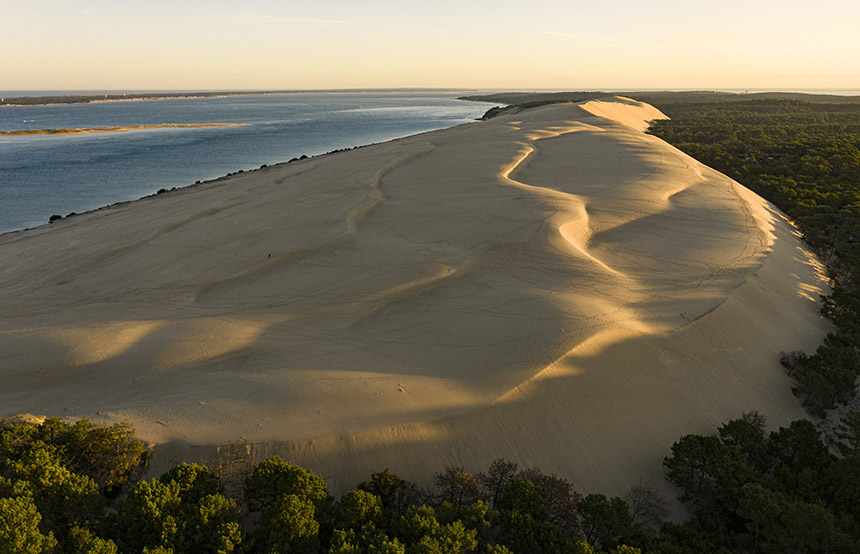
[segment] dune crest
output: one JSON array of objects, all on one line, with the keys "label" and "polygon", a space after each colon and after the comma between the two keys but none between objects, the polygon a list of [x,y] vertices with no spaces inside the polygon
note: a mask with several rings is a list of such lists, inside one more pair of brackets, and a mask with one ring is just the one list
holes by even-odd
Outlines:
[{"label": "dune crest", "polygon": [[477,471],[497,456],[567,476],[582,490],[618,494],[639,480],[661,486],[660,462],[674,440],[685,433],[704,432],[745,410],[758,409],[776,425],[804,415],[776,358],[780,350],[814,347],[829,328],[818,313],[817,294],[828,289],[819,267],[780,212],[744,188],[643,131],[661,112],[625,97],[549,107],[248,173],[101,210],[33,230],[0,236],[0,352],[0,400],[5,416],[23,412],[132,420],[143,438],[158,444],[156,469],[182,458],[204,457],[218,445],[245,438],[258,456],[281,454],[322,472],[341,491],[385,466],[420,481],[451,462]]},{"label": "dune crest", "polygon": [[651,105],[622,96],[614,96],[607,99],[587,101],[580,104],[582,108],[593,115],[618,123],[639,131],[646,131],[654,120],[667,119],[664,114]]}]

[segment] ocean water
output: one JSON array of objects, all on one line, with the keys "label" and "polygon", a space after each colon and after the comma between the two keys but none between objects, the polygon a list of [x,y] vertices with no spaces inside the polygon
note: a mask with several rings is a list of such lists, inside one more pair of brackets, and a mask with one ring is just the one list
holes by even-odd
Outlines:
[{"label": "ocean water", "polygon": [[283,162],[302,155],[310,156],[470,122],[481,116],[492,104],[456,100],[458,93],[380,92],[376,93],[335,93],[257,94],[216,98],[107,102],[24,107],[0,106],[0,130],[11,130],[190,123],[241,123],[250,125],[238,127],[153,129],[119,133],[73,135],[0,137],[0,232],[42,225],[52,215],[84,211],[154,193],[161,188],[181,187],[241,170]]}]

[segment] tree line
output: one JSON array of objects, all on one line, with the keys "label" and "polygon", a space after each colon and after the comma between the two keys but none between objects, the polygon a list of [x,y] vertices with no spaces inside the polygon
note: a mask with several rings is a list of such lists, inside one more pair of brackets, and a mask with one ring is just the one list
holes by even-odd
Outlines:
[{"label": "tree line", "polygon": [[[635,485],[622,497],[578,493],[568,480],[498,459],[477,474],[455,466],[443,468],[426,489],[384,469],[337,499],[329,494],[323,477],[277,457],[252,465],[239,444],[208,465],[178,464],[156,480],[140,480],[150,453],[127,423],[99,427],[88,420],[0,421],[0,552],[13,554],[356,553],[553,553],[678,554],[691,552],[736,553],[847,553],[860,551],[860,411],[844,410],[834,433],[826,436],[810,420],[799,420],[769,433],[756,411],[725,423],[709,435],[686,435],[674,443],[663,463],[667,480],[677,489],[691,516],[683,523],[665,521],[665,502],[650,488]],[[854,277],[860,260],[860,107],[789,101],[758,100],[709,103],[656,104],[673,120],[658,122],[651,131],[767,198],[794,219],[806,239],[827,264],[835,291],[823,299],[823,311],[838,327],[814,353],[785,352],[781,359],[795,381],[795,392],[813,415],[820,416],[853,400],[860,367],[860,290]]]},{"label": "tree line", "polygon": [[477,474],[452,465],[442,469],[426,489],[384,468],[336,500],[329,492],[322,476],[276,456],[254,465],[240,444],[210,464],[178,464],[157,479],[139,480],[150,453],[127,423],[98,427],[85,418],[71,424],[53,417],[42,421],[0,420],[0,552],[7,554],[257,554],[341,554],[384,553],[393,554],[528,553],[591,554],[798,552],[848,553],[860,550],[860,419],[845,432],[838,452],[830,452],[813,423],[802,419],[768,434],[762,417],[752,412],[722,425],[712,436],[686,435],[677,441],[664,461],[667,480],[677,487],[692,516],[686,523],[665,522],[666,501],[646,486],[634,486],[622,497],[578,493],[568,480],[498,458]]},{"label": "tree line", "polygon": [[66,553],[70,554],[327,553],[362,553],[417,554],[541,552],[596,553],[595,544],[615,554],[633,554],[639,550],[621,543],[650,541],[663,516],[663,504],[650,490],[635,486],[626,499],[590,495],[583,498],[566,479],[496,459],[485,472],[472,474],[459,467],[446,467],[436,475],[432,486],[424,489],[386,469],[372,474],[369,480],[335,500],[322,477],[277,456],[253,465],[238,445],[208,465],[180,463],[155,480],[139,480],[150,453],[127,423],[99,427],[85,418],[71,424],[54,417],[41,421],[0,420],[0,552],[7,554]]}]

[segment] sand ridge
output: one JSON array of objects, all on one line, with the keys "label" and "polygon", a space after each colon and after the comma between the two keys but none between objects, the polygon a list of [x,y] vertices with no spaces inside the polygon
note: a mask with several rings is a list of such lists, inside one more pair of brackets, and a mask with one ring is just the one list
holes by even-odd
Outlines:
[{"label": "sand ridge", "polygon": [[2,416],[23,412],[131,420],[145,439],[162,444],[155,459],[161,464],[210,453],[215,446],[245,438],[258,456],[279,453],[322,472],[338,491],[387,466],[419,482],[450,462],[478,471],[499,455],[569,477],[582,490],[618,494],[640,479],[660,485],[660,461],[681,434],[706,431],[744,410],[758,409],[776,425],[804,415],[776,359],[779,350],[814,347],[829,328],[818,313],[817,293],[826,291],[826,279],[790,224],[769,203],[642,130],[663,114],[650,106],[619,97],[577,104],[546,106],[503,117],[252,172],[83,215],[29,231],[0,235],[0,331]]}]

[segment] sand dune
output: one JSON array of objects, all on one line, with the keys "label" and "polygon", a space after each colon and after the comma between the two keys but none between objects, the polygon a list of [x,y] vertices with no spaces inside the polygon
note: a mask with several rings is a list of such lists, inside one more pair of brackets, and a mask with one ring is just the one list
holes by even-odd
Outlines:
[{"label": "sand dune", "polygon": [[567,476],[582,490],[618,494],[639,480],[662,487],[660,461],[681,434],[706,431],[745,410],[759,409],[775,426],[804,415],[776,358],[779,350],[815,347],[828,327],[818,314],[817,294],[827,289],[819,266],[778,210],[734,182],[642,131],[662,113],[624,97],[573,105],[551,105],[513,115],[234,176],[0,237],[0,353],[0,404],[3,417],[23,412],[131,420],[145,439],[161,445],[155,460],[163,465],[185,457],[205,457],[214,446],[245,437],[258,457],[278,453],[320,471],[338,491],[385,467],[422,482],[445,464],[458,463],[477,471],[499,456]]}]

